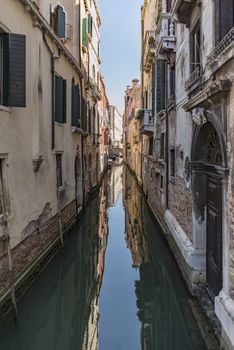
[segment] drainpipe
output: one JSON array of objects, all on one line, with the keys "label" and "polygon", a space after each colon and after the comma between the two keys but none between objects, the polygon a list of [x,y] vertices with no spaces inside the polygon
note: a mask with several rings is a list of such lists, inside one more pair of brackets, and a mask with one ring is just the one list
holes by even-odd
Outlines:
[{"label": "drainpipe", "polygon": [[18,317],[17,305],[16,301],[15,292],[14,279],[13,272],[12,259],[10,243],[10,238],[8,224],[8,220],[5,203],[5,198],[3,188],[3,180],[1,172],[0,175],[0,200],[3,212],[3,220],[4,236],[3,236],[7,245],[8,266],[9,269],[10,287],[11,300],[13,308],[13,312],[15,321],[17,321]]}]

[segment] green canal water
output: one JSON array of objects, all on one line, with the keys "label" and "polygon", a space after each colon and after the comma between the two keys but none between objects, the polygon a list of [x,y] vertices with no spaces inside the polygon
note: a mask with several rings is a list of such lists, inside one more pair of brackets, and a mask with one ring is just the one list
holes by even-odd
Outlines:
[{"label": "green canal water", "polygon": [[0,329],[0,350],[7,350],[162,350],[173,350],[206,349],[196,321],[193,316],[191,299],[157,223],[151,214],[133,178],[126,169],[122,172],[122,167],[115,167],[105,179],[99,193],[90,201],[80,222],[72,231],[66,240],[64,249],[60,251],[40,276],[38,280],[18,304],[19,318],[17,323],[9,319]]}]

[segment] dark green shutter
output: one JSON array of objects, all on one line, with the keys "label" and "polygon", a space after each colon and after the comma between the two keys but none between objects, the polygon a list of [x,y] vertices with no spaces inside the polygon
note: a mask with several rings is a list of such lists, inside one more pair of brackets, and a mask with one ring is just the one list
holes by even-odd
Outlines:
[{"label": "dark green shutter", "polygon": [[60,38],[65,38],[65,29],[66,17],[65,13],[62,8],[61,6],[58,6],[56,10],[57,14],[56,32],[57,34]]},{"label": "dark green shutter", "polygon": [[165,96],[166,98],[165,89],[165,61],[161,59],[158,59],[157,62],[157,113],[164,109],[165,109]]},{"label": "dark green shutter", "polygon": [[63,80],[61,77],[55,76],[55,121],[62,123],[63,119]]},{"label": "dark green shutter", "polygon": [[26,107],[26,62],[26,38],[24,35],[4,33],[2,34],[3,40],[3,103],[5,106],[16,107]]},{"label": "dark green shutter", "polygon": [[63,79],[63,107],[62,111],[63,111],[62,119],[62,123],[66,123],[66,118],[67,102],[67,84],[66,80]]},{"label": "dark green shutter", "polygon": [[91,15],[89,15],[88,18],[88,32],[91,36],[92,34],[93,20]]},{"label": "dark green shutter", "polygon": [[78,99],[79,97],[79,92],[78,85],[72,85],[72,126],[77,127],[78,127],[79,109]]},{"label": "dark green shutter", "polygon": [[87,39],[87,18],[84,18],[82,22],[82,45],[86,47],[87,47],[88,42]]},{"label": "dark green shutter", "polygon": [[220,21],[220,40],[229,32],[234,25],[234,1],[232,0],[220,0],[220,9],[219,13]]}]

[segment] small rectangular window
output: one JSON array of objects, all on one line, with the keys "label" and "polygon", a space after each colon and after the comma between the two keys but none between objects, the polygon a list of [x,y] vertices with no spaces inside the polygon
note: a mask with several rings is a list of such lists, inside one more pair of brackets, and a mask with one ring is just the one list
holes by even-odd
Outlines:
[{"label": "small rectangular window", "polygon": [[170,152],[170,175],[171,177],[175,177],[175,149],[171,149]]},{"label": "small rectangular window", "polygon": [[164,179],[162,175],[160,177],[160,189],[163,189],[164,181]]},{"label": "small rectangular window", "polygon": [[62,162],[62,155],[61,153],[57,153],[56,156],[56,167],[57,183],[57,188],[61,188],[63,185],[63,179]]},{"label": "small rectangular window", "polygon": [[153,137],[150,137],[149,140],[149,144],[148,155],[152,156],[153,154]]},{"label": "small rectangular window", "polygon": [[160,159],[164,159],[165,155],[165,134],[163,133],[161,133],[160,138]]}]

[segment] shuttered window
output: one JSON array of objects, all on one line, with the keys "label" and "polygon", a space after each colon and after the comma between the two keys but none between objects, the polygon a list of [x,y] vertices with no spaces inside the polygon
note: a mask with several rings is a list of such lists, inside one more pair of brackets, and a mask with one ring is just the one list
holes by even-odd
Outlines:
[{"label": "shuttered window", "polygon": [[65,38],[66,32],[66,17],[65,12],[64,12],[62,7],[61,6],[57,6],[55,10],[55,28],[54,28],[57,35],[61,38]]},{"label": "shuttered window", "polygon": [[165,103],[166,93],[165,91],[166,83],[165,68],[166,70],[165,61],[161,59],[158,59],[157,62],[157,70],[156,74],[157,78],[157,113],[164,109],[165,109]]},{"label": "shuttered window", "polygon": [[217,14],[219,15],[219,20],[217,21],[219,24],[219,40],[221,40],[231,29],[234,25],[234,0],[219,0],[219,9],[220,9]]},{"label": "shuttered window", "polygon": [[89,15],[88,18],[88,32],[92,37],[93,29],[93,19],[91,15]]},{"label": "shuttered window", "polygon": [[87,18],[84,18],[82,22],[82,45],[86,47],[87,47],[88,43],[87,32]]},{"label": "shuttered window", "polygon": [[170,152],[170,175],[171,177],[175,177],[175,149],[171,149]]},{"label": "shuttered window", "polygon": [[66,123],[66,94],[66,80],[63,79],[63,78],[56,75],[55,78],[55,121],[59,122],[60,123]]},{"label": "shuttered window", "polygon": [[72,126],[80,128],[81,127],[80,116],[80,95],[79,86],[77,85],[72,84]]},{"label": "shuttered window", "polygon": [[1,100],[0,103],[6,106],[13,107],[26,107],[26,80],[25,76],[26,72],[25,58],[26,52],[26,37],[23,35],[14,34],[10,33],[2,33],[1,36],[0,53],[1,57],[0,62],[0,72],[1,70],[0,79],[0,96]]}]

